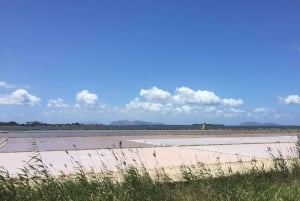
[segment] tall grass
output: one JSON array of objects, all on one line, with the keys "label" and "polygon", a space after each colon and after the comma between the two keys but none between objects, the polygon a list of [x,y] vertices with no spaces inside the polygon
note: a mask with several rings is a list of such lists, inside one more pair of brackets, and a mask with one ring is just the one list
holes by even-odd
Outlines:
[{"label": "tall grass", "polygon": [[[120,178],[104,173],[86,173],[80,164],[75,167],[77,172],[74,176],[65,176],[55,177],[48,171],[48,167],[42,161],[38,151],[35,151],[32,159],[21,171],[17,176],[11,176],[8,171],[2,169],[0,172],[0,201],[32,201],[37,200],[48,201],[103,201],[137,201],[150,200],[157,201],[202,200],[206,201],[225,200],[263,200],[267,201],[272,200],[300,200],[300,170],[299,159],[295,159],[290,163],[282,158],[274,158],[272,167],[268,170],[263,166],[257,166],[254,161],[252,168],[247,172],[233,172],[231,168],[223,169],[221,165],[214,171],[203,165],[188,167],[182,167],[181,176],[183,181],[176,181],[171,179],[163,169],[157,170],[154,175],[150,174],[144,167],[138,169],[134,167],[129,167],[123,171]],[[299,149],[300,143],[297,148]]]}]

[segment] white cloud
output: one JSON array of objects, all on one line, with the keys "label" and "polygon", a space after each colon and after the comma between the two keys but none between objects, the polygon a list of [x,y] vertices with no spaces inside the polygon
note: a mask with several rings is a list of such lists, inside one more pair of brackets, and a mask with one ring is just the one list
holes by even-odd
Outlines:
[{"label": "white cloud", "polygon": [[60,98],[56,98],[58,99],[52,99],[48,100],[47,108],[48,107],[63,108],[68,107],[69,105],[65,103],[64,104],[64,100]]},{"label": "white cloud", "polygon": [[238,109],[234,108],[222,108],[216,111],[216,116],[220,117],[231,118],[241,117],[247,115],[245,110]]},{"label": "white cloud", "polygon": [[15,91],[8,95],[4,95],[0,96],[0,105],[28,105],[32,106],[37,104],[40,103],[41,99],[40,98],[30,94],[25,90],[23,89],[19,89]]},{"label": "white cloud", "polygon": [[141,114],[145,111],[144,115],[148,116],[151,115],[149,112],[158,114],[176,116],[182,114],[189,114],[193,116],[210,115],[220,115],[224,116],[222,112],[226,109],[230,114],[234,114],[234,117],[245,112],[240,110],[236,109],[229,110],[227,106],[235,107],[243,104],[243,99],[223,98],[223,99],[217,96],[214,92],[205,90],[194,90],[188,87],[181,87],[177,88],[173,94],[167,91],[162,90],[156,87],[153,87],[149,89],[142,89],[139,94],[140,96],[129,102],[126,106],[125,111],[128,113],[132,112]]},{"label": "white cloud", "polygon": [[266,121],[266,119],[272,120],[273,119],[277,119],[275,118],[280,116],[279,115],[274,109],[266,107],[259,107],[257,108],[256,108],[252,110],[247,113],[247,117],[249,117],[257,119],[261,119],[262,121]]},{"label": "white cloud", "polygon": [[206,90],[194,90],[188,87],[182,87],[176,88],[174,94],[169,93],[171,92],[165,91],[154,86],[155,87],[153,87],[149,89],[141,89],[140,93],[139,94],[141,98],[145,98],[146,102],[153,103],[153,102],[158,103],[164,104],[187,105],[202,105],[206,106],[211,105],[238,106],[243,104],[244,103],[242,99],[225,98],[222,99],[215,94],[214,92]]},{"label": "white cloud", "polygon": [[0,82],[0,88],[2,88],[11,89],[17,87],[15,85],[11,84],[1,81]]},{"label": "white cloud", "polygon": [[207,106],[203,107],[203,112],[207,113],[211,113],[216,111],[216,107],[214,106]]},{"label": "white cloud", "polygon": [[159,103],[143,102],[142,102],[137,98],[135,98],[135,99],[126,105],[126,109],[129,110],[141,110],[153,112],[158,112],[162,111],[163,107],[163,105]]},{"label": "white cloud", "polygon": [[76,95],[76,100],[80,102],[83,102],[86,106],[91,107],[93,107],[97,105],[98,98],[97,94],[90,93],[88,90],[83,90],[79,92]]},{"label": "white cloud", "polygon": [[178,112],[189,113],[191,112],[193,108],[191,106],[187,105],[182,105],[184,106],[177,107],[174,109]]},{"label": "white cloud", "polygon": [[155,87],[153,87],[149,89],[141,89],[140,94],[140,96],[145,97],[147,100],[152,101],[158,101],[167,99],[171,97],[171,94],[168,92],[160,89],[154,86]]},{"label": "white cloud", "polygon": [[255,113],[264,113],[273,112],[273,110],[269,108],[261,107],[260,108],[256,108],[252,111]]},{"label": "white cloud", "polygon": [[186,87],[177,87],[173,93],[166,91],[154,86],[147,89],[141,89],[137,97],[128,102],[126,105],[116,107],[101,105],[98,101],[98,96],[86,90],[82,90],[76,94],[76,100],[78,101],[73,104],[66,104],[63,99],[60,98],[48,100],[49,113],[46,113],[52,117],[61,115],[66,118],[71,116],[78,119],[90,119],[93,117],[98,119],[109,119],[113,120],[118,119],[137,119],[154,121],[160,119],[159,121],[167,121],[186,122],[187,118],[191,122],[204,120],[209,121],[210,119],[227,117],[230,118],[238,118],[246,115],[246,112],[242,110],[233,108],[232,107],[243,104],[243,100],[239,99],[218,97],[214,92],[206,90],[196,90]]},{"label": "white cloud", "polygon": [[244,103],[242,99],[236,99],[228,98],[230,99],[225,98],[222,100],[222,104],[224,105],[231,106],[238,106],[243,104]]},{"label": "white cloud", "polygon": [[183,104],[194,104],[213,105],[217,105],[221,103],[221,99],[212,92],[210,91],[203,90],[199,90],[195,91],[187,87],[181,87],[176,89],[175,94],[173,97],[173,98],[176,103]]},{"label": "white cloud", "polygon": [[279,97],[279,99],[282,103],[287,104],[300,104],[300,96],[298,95],[290,95],[284,98],[282,97]]},{"label": "white cloud", "polygon": [[230,108],[230,111],[233,113],[238,114],[245,113],[245,111],[240,109],[232,108]]}]

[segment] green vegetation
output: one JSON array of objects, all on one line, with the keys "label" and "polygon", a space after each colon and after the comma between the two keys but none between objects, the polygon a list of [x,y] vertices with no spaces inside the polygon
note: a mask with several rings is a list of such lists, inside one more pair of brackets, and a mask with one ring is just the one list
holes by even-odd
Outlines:
[{"label": "green vegetation", "polygon": [[293,161],[292,166],[288,166],[286,161],[280,158],[274,159],[274,166],[267,170],[263,167],[253,166],[251,170],[247,173],[234,173],[229,170],[224,170],[220,167],[216,173],[213,173],[208,169],[203,166],[195,167],[182,167],[182,181],[175,181],[169,178],[164,170],[157,170],[156,174],[152,176],[144,169],[129,168],[122,173],[120,178],[104,173],[85,173],[79,164],[76,168],[77,174],[73,176],[67,176],[55,177],[50,174],[40,158],[38,151],[33,157],[27,168],[23,168],[21,173],[17,177],[13,177],[6,171],[2,170],[0,174],[0,201],[14,200],[27,201],[41,200],[45,201],[49,200],[92,201],[100,200],[117,201],[132,201],[152,200],[157,201],[170,200],[203,200],[207,201],[214,200],[285,200],[300,200],[300,173],[299,158]]}]

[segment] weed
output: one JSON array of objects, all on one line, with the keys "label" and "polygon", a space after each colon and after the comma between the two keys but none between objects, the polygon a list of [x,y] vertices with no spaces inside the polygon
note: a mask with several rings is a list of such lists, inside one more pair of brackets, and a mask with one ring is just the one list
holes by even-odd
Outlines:
[{"label": "weed", "polygon": [[[106,170],[101,173],[87,173],[80,163],[73,158],[71,160],[76,172],[75,176],[67,176],[55,177],[48,171],[48,167],[44,163],[38,150],[34,151],[30,161],[22,168],[20,173],[16,176],[11,176],[8,171],[4,169],[0,169],[0,201],[33,201],[37,200],[52,201],[95,201],[99,200],[104,201],[164,201],[195,200],[215,201],[218,200],[260,200],[264,201],[271,200],[300,200],[300,172],[299,159],[293,160],[291,164],[279,153],[279,157],[273,157],[273,168],[268,169],[263,165],[258,165],[256,160],[251,161],[252,166],[249,171],[237,172],[230,167],[226,170],[217,164],[215,171],[200,163],[194,166],[183,166],[181,170],[182,181],[175,181],[170,178],[163,168],[156,170],[154,176],[149,173],[143,165],[139,168],[124,164],[125,169],[118,180],[115,176],[108,174]],[[120,154],[113,152],[115,158],[119,161],[126,162],[126,156],[123,152]],[[100,161],[102,157],[101,153],[97,153]],[[152,157],[156,157],[156,152]],[[87,155],[92,158],[90,154]]]}]

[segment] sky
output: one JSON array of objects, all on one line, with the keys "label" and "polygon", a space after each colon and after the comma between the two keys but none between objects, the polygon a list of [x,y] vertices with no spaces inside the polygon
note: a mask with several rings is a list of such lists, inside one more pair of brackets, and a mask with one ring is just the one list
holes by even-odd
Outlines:
[{"label": "sky", "polygon": [[300,2],[291,0],[241,1],[234,0],[224,1],[209,0],[205,1],[149,0],[108,1],[52,0],[39,1],[29,0],[0,0],[0,121],[15,121],[19,122],[38,121],[49,123],[108,123],[118,120],[139,120],[172,124],[215,123],[234,125],[249,121],[270,122],[286,125],[300,125],[300,12]]}]

